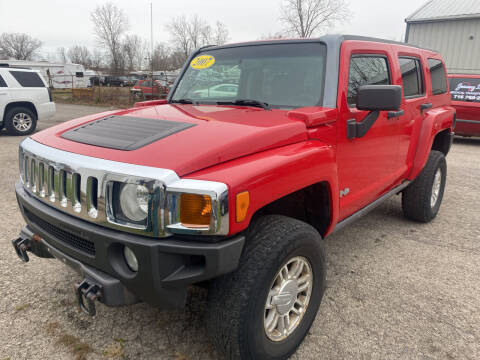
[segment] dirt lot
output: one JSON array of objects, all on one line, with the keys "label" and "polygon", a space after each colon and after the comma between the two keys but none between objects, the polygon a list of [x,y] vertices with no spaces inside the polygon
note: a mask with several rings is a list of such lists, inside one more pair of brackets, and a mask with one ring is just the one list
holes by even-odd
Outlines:
[{"label": "dirt lot", "polygon": [[[456,139],[448,160],[448,179],[443,205],[436,220],[426,225],[409,222],[402,217],[399,197],[393,198],[353,225],[326,239],[328,263],[328,288],[318,316],[309,334],[293,359],[480,359],[480,196],[480,140]],[[72,284],[79,279],[76,273],[55,260],[32,258],[29,264],[22,263],[16,256],[10,243],[24,223],[17,208],[13,187],[18,176],[17,163],[17,148],[21,138],[8,137],[3,132],[0,136],[1,151],[0,215],[0,359],[217,359],[206,334],[204,323],[205,293],[199,291],[193,293],[186,309],[181,311],[166,312],[141,304],[116,309],[98,305],[98,316],[91,318],[78,311],[75,305]],[[40,129],[85,114],[99,112],[103,108],[60,104],[55,118],[41,123]]]}]

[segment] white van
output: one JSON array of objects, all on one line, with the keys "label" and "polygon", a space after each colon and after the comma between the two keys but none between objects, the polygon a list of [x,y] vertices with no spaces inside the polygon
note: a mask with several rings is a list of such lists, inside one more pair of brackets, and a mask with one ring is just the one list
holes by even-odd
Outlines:
[{"label": "white van", "polygon": [[50,91],[45,81],[41,75],[37,70],[26,69],[11,67],[7,65],[0,65],[0,131],[4,126],[8,134],[13,135],[27,135],[34,132],[38,120],[51,117],[55,114],[56,108],[55,104],[52,100]]}]

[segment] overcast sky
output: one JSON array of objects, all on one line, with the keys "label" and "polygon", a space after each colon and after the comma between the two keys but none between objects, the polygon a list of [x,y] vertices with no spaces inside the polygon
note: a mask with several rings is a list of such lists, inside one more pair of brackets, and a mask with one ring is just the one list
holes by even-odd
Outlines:
[{"label": "overcast sky", "polygon": [[[146,39],[150,40],[150,3],[153,3],[154,31],[154,41],[168,42],[168,34],[166,26],[171,18],[183,14],[187,16],[197,14],[212,23],[219,20],[228,27],[231,42],[255,40],[262,36],[282,30],[279,7],[280,0],[242,0],[238,1],[226,0],[116,0],[115,3],[126,12],[130,23],[129,32],[137,34]],[[96,44],[90,13],[97,6],[106,2],[101,0],[0,0],[0,32],[23,32],[43,41],[42,53],[55,55],[56,48],[63,46],[67,48],[73,45],[85,45],[93,49]],[[351,17],[348,22],[338,24],[327,32],[372,36],[398,40],[403,39],[405,28],[404,19],[426,1],[410,0],[397,1],[387,0],[350,0]]]}]

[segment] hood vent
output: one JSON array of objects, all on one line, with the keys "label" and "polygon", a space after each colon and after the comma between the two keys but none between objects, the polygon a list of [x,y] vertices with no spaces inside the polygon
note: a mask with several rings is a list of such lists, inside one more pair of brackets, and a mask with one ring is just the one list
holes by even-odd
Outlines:
[{"label": "hood vent", "polygon": [[113,115],[80,126],[70,130],[61,135],[62,138],[81,143],[108,148],[128,151],[135,150],[161,139],[194,126],[196,124],[155,119]]}]

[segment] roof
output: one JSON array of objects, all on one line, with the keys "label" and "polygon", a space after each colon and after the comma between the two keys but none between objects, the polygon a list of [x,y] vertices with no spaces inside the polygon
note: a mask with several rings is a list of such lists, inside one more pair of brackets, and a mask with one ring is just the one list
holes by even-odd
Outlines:
[{"label": "roof", "polygon": [[405,19],[406,23],[415,22],[420,22],[440,20],[448,20],[465,19],[480,18],[480,1],[476,0],[464,0],[460,1],[446,0],[430,0]]}]

